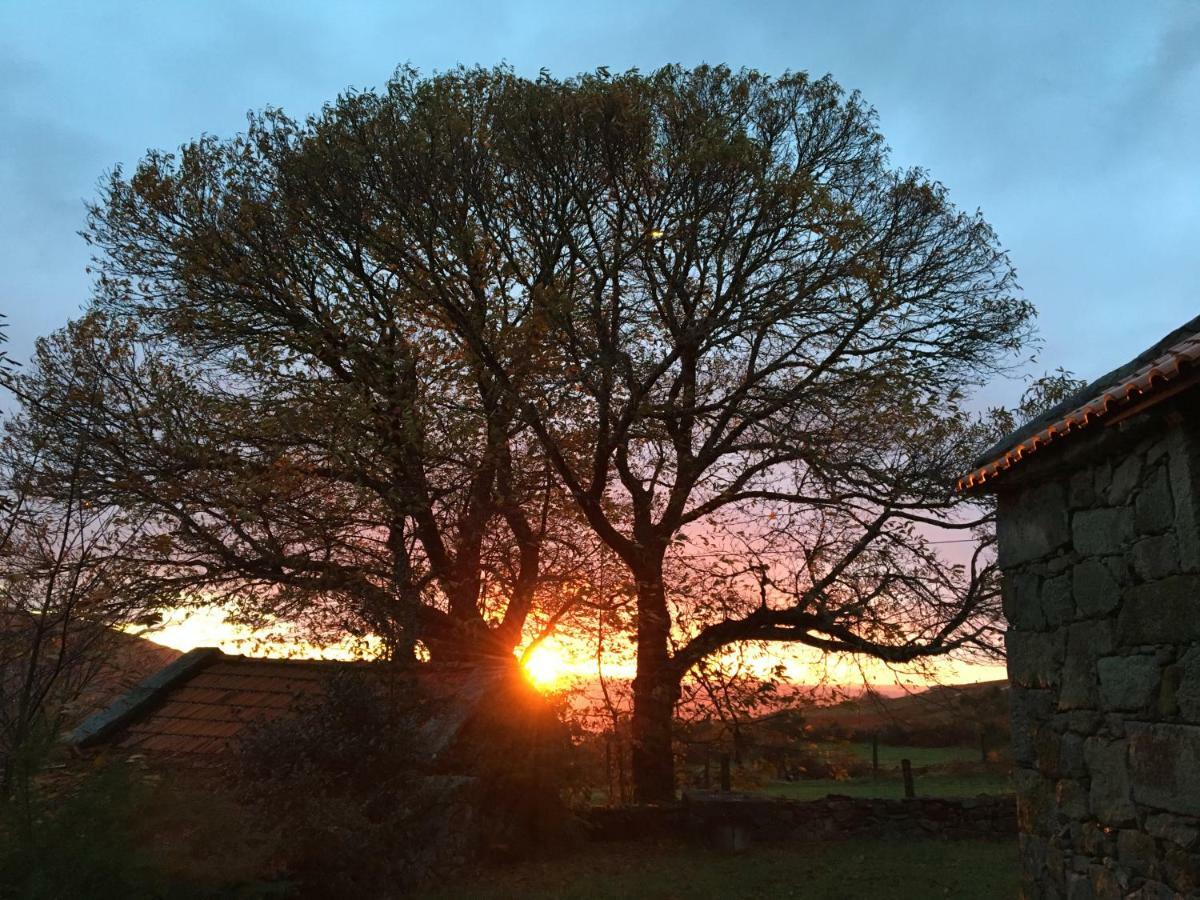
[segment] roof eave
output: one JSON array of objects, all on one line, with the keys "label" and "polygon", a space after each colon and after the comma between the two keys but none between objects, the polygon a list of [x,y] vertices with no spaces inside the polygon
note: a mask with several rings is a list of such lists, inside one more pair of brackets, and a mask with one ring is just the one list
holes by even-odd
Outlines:
[{"label": "roof eave", "polygon": [[1113,425],[1131,414],[1184,390],[1200,380],[1200,316],[1180,327],[1131,361],[1107,374],[1004,438],[979,458],[971,471],[956,481],[959,492],[983,492],[997,478],[1029,455],[1072,433],[1088,429],[1102,419]]}]

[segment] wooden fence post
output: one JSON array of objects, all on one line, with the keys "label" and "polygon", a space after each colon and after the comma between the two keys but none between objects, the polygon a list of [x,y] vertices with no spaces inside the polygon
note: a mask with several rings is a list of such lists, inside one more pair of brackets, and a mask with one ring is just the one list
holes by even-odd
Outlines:
[{"label": "wooden fence post", "polygon": [[906,759],[902,759],[901,764],[904,786],[905,798],[911,798],[915,797],[915,793],[912,770],[910,760]]},{"label": "wooden fence post", "polygon": [[614,776],[614,770],[612,754],[613,747],[611,738],[605,742],[605,758],[608,787],[608,804],[610,807],[618,805],[619,798],[615,796],[616,780]]},{"label": "wooden fence post", "polygon": [[720,761],[720,790],[723,792],[731,792],[731,787],[730,755],[727,753],[722,753]]}]

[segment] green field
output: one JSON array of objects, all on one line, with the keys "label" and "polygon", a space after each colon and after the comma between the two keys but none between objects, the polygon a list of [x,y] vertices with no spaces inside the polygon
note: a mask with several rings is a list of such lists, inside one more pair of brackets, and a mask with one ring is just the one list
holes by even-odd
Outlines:
[{"label": "green field", "polygon": [[[876,780],[869,777],[843,780],[821,779],[808,779],[796,781],[773,781],[759,789],[762,793],[790,799],[813,800],[834,794],[865,798],[899,798],[904,796],[903,782],[897,774],[889,772]],[[952,798],[965,798],[985,794],[1012,793],[1012,786],[1008,774],[1002,770],[988,769],[975,772],[931,772],[919,773],[914,776],[914,788],[917,796]]]},{"label": "green field", "polygon": [[[944,765],[952,763],[966,762],[971,763],[980,761],[980,753],[978,747],[962,746],[938,747],[892,746],[881,744],[878,748],[878,756],[881,769],[899,767],[902,759],[908,758],[914,768]],[[824,742],[816,745],[821,749],[833,751],[847,751],[864,760],[870,761],[872,754],[871,743],[864,742],[842,743]]]},{"label": "green field", "polygon": [[550,900],[622,900],[632,897],[667,900],[718,898],[834,898],[885,897],[891,900],[925,900],[932,897],[952,897],[958,900],[989,900],[1014,897],[1017,892],[1017,850],[1015,841],[855,840],[836,843],[807,843],[785,847],[759,847],[735,856],[681,845],[592,845],[567,858],[510,865],[418,895],[425,900],[453,900],[467,896],[481,900]]},{"label": "green field", "polygon": [[[899,798],[904,796],[900,764],[901,759],[909,759],[913,768],[915,793],[919,796],[954,798],[974,797],[980,794],[1012,793],[1012,785],[1005,764],[980,764],[978,748],[966,746],[937,747],[894,746],[880,745],[878,749],[880,771],[877,778],[871,775],[845,779],[803,779],[795,781],[771,781],[759,788],[758,792],[791,799],[814,800],[833,794],[870,798]],[[851,754],[867,762],[871,757],[871,745],[865,742],[851,743],[822,742],[811,746],[815,750],[836,757]]]}]

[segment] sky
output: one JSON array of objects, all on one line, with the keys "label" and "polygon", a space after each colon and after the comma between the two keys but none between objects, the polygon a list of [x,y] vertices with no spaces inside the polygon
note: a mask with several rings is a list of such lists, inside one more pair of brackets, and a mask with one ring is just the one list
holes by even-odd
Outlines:
[{"label": "sky", "polygon": [[[719,2],[404,2],[201,0],[86,0],[0,0],[0,311],[8,314],[11,355],[25,359],[36,337],[62,325],[86,303],[88,250],[78,234],[100,178],[115,165],[130,167],[150,148],[174,148],[204,133],[227,137],[244,128],[246,111],[274,105],[297,117],[314,112],[344,89],[382,86],[398,64],[411,63],[427,73],[461,64],[506,62],[530,76],[543,67],[562,77],[601,66],[649,70],[666,63],[725,63],[779,74],[788,69],[828,74],[875,106],[896,166],[921,166],[946,185],[959,207],[983,210],[1018,269],[1023,292],[1040,310],[1041,346],[1029,374],[1062,367],[1090,379],[1122,363],[1200,311],[1200,0],[1045,2],[974,0],[909,3],[887,0]],[[1010,403],[1022,392],[1019,379],[989,387],[989,399]]]},{"label": "sky", "polygon": [[[778,73],[791,69],[831,75],[875,105],[896,165],[925,167],[964,209],[982,209],[1016,264],[1025,295],[1039,308],[1042,345],[1030,372],[1062,367],[1091,378],[1125,361],[1200,310],[1200,0],[1055,2],[854,2],[503,2],[251,2],[247,0],[87,0],[0,0],[0,310],[9,316],[12,355],[26,357],[36,336],[60,326],[86,303],[88,251],[78,233],[100,177],[118,163],[130,167],[150,148],[174,148],[202,133],[230,136],[243,128],[247,111],[272,104],[294,115],[310,114],[345,88],[381,86],[399,63],[410,63],[427,72],[464,64],[508,62],[522,73],[572,74],[597,67],[651,69],[667,62],[720,62]],[[1008,380],[988,392],[1004,402],[1020,394],[1020,382]]]}]

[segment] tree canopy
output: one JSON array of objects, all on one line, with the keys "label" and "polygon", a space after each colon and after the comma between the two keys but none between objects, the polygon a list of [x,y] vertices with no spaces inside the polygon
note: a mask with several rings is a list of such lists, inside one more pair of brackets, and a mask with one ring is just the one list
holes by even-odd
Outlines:
[{"label": "tree canopy", "polygon": [[535,600],[554,609],[581,557],[620,560],[636,588],[635,779],[639,798],[659,801],[674,791],[669,729],[682,678],[695,665],[735,641],[784,641],[902,661],[988,643],[995,632],[996,580],[984,533],[976,553],[953,561],[931,541],[947,528],[969,534],[987,520],[951,490],[982,431],[961,405],[968,390],[1002,369],[1031,336],[1032,306],[1019,295],[1014,271],[982,215],[962,212],[924,171],[892,169],[873,109],[828,78],[671,66],[655,71],[524,79],[508,69],[461,69],[427,78],[402,68],[383,91],[347,93],[304,122],[269,109],[235,139],[200,138],[176,154],[150,153],[129,176],[115,171],[89,217],[99,276],[87,344],[88,388],[77,397],[78,340],[42,361],[56,420],[86,430],[97,451],[89,464],[97,499],[160,514],[173,551],[157,562],[199,591],[229,579],[269,595],[371,610],[365,628],[398,622],[413,635],[498,634],[511,649]]}]

